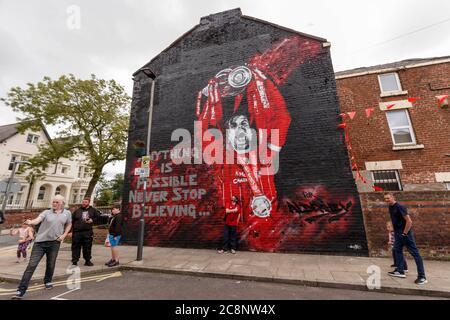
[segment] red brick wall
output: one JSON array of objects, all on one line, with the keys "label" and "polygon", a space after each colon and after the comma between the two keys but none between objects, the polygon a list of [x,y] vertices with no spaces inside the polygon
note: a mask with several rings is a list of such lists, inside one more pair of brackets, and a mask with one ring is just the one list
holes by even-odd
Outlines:
[{"label": "red brick wall", "polygon": [[[2,228],[7,229],[19,226],[24,220],[29,219],[33,219],[37,217],[43,210],[18,211],[7,211],[5,216],[6,220],[4,224],[1,224]],[[107,226],[94,226],[94,244],[104,244],[105,239],[108,232]],[[73,211],[74,207],[71,207],[70,210]],[[70,239],[67,240],[70,241]]]},{"label": "red brick wall", "polygon": [[[364,161],[377,161],[402,160],[403,170],[400,170],[401,179],[404,184],[416,184],[435,183],[435,172],[450,172],[450,157],[444,155],[450,154],[450,138],[448,131],[450,124],[450,108],[444,109],[438,107],[438,101],[435,95],[450,94],[449,85],[450,63],[445,63],[428,66],[401,70],[398,73],[403,90],[408,90],[408,95],[381,98],[377,74],[346,78],[337,80],[338,95],[342,112],[357,111],[357,115],[353,121],[348,120],[350,138],[359,168],[365,169]],[[408,109],[418,145],[423,144],[426,149],[396,151],[392,150],[393,144],[385,112],[379,109],[379,103],[398,100],[405,100],[409,97],[421,98],[421,100],[413,103],[413,108]],[[371,118],[367,119],[365,115],[365,109],[371,107],[376,108]],[[434,88],[448,88],[435,91],[430,90],[429,83]]]},{"label": "red brick wall", "polygon": [[37,211],[25,211],[27,212],[19,211],[7,211],[5,215],[5,222],[6,223],[2,224],[2,227],[7,229],[8,228],[15,227],[19,226],[22,222],[28,219],[33,219],[37,217],[42,211],[43,210],[39,210]]},{"label": "red brick wall", "polygon": [[[435,192],[401,192],[395,193],[397,200],[402,204],[406,205],[413,221],[413,227],[416,237],[416,242],[423,256],[433,258],[450,258],[450,192]],[[387,251],[388,234],[386,230],[386,222],[390,220],[389,214],[386,205],[383,201],[383,193],[361,193],[361,200],[363,210],[364,220],[370,256],[378,256],[391,255],[390,251]]]}]

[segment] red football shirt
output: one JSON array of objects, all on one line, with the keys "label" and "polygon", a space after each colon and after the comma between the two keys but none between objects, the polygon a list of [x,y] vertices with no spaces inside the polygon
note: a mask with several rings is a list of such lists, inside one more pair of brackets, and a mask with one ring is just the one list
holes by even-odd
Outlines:
[{"label": "red football shirt", "polygon": [[231,226],[237,226],[238,224],[238,217],[240,213],[240,208],[239,204],[233,205],[235,204],[231,204],[227,206],[227,210],[228,209],[232,210],[237,208],[237,212],[229,213],[227,214],[225,224]]}]

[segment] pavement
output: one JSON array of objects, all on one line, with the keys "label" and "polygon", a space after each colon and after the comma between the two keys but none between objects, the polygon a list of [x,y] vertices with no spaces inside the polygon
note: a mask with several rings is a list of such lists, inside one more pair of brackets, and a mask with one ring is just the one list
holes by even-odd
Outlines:
[{"label": "pavement", "polygon": [[[98,274],[130,270],[142,272],[150,272],[187,275],[195,276],[293,284],[312,287],[321,287],[390,293],[407,295],[439,297],[450,298],[450,262],[425,260],[425,266],[429,283],[421,286],[413,284],[417,276],[416,270],[410,270],[407,279],[390,278],[387,274],[392,263],[391,259],[385,258],[299,254],[248,252],[243,252],[219,254],[214,250],[150,247],[144,247],[143,253],[144,261],[136,261],[136,246],[120,246],[120,267],[109,268],[103,265],[110,257],[110,249],[100,245],[93,245],[93,261],[96,266],[88,267],[79,262],[81,277],[93,277]],[[26,263],[15,263],[16,245],[0,248],[0,281],[18,283],[26,267]],[[54,281],[61,281],[69,279],[74,272],[70,268],[70,244],[62,244],[56,265]],[[41,262],[32,279],[32,284],[41,284],[45,268],[45,263]],[[376,289],[369,289],[367,283],[377,285],[374,280],[378,276],[380,286]],[[414,267],[414,262],[410,260],[409,265]]]}]

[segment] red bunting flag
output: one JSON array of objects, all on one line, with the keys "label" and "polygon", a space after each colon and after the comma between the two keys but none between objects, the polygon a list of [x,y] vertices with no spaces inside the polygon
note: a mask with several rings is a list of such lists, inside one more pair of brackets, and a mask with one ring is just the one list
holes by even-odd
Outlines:
[{"label": "red bunting flag", "polygon": [[387,106],[388,111],[389,110],[392,109],[395,105],[396,104],[391,104]]},{"label": "red bunting flag", "polygon": [[366,115],[367,116],[365,117],[370,118],[371,114],[373,113],[375,109],[373,108],[367,108],[365,109]]},{"label": "red bunting flag", "polygon": [[341,123],[343,124],[339,124],[338,127],[342,129],[346,129],[347,128],[347,124],[345,123]]},{"label": "red bunting flag", "polygon": [[351,120],[353,120],[356,114],[356,112],[354,111],[352,112],[347,112],[347,113]]},{"label": "red bunting flag", "polygon": [[371,187],[376,191],[383,191],[383,189],[379,187],[375,186]]},{"label": "red bunting flag", "polygon": [[346,118],[347,116],[347,114],[345,113],[340,113],[339,116],[343,118]]},{"label": "red bunting flag", "polygon": [[421,98],[408,98],[408,102],[413,103],[419,100],[421,100]]},{"label": "red bunting flag", "polygon": [[435,97],[439,100],[439,104],[441,104],[450,96],[448,95],[439,95]]}]

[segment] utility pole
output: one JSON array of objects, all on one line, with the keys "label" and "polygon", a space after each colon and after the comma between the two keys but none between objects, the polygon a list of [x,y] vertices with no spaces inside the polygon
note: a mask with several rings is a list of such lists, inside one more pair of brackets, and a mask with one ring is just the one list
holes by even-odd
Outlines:
[{"label": "utility pole", "polygon": [[145,219],[144,215],[145,209],[145,203],[147,184],[147,178],[142,178],[142,177],[139,179],[143,179],[143,198],[141,208],[140,222],[139,227],[138,240],[137,257],[136,261],[142,261],[143,257],[144,234],[145,232]]}]

